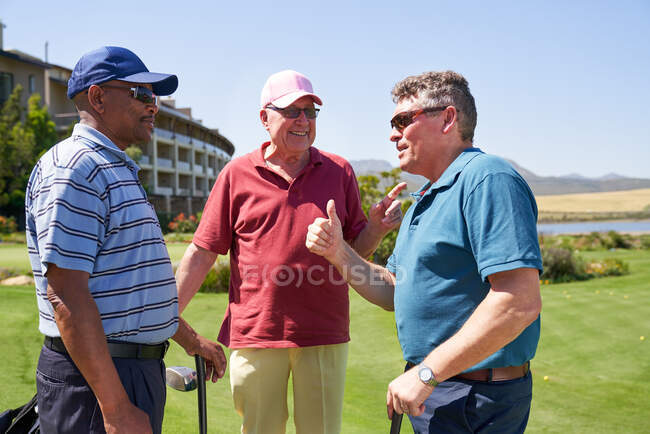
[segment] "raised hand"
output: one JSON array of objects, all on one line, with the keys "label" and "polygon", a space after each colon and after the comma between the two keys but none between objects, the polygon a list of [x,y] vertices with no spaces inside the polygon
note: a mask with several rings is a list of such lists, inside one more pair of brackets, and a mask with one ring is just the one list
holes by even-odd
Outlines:
[{"label": "raised hand", "polygon": [[369,210],[368,215],[369,223],[382,232],[386,233],[400,225],[402,218],[401,205],[401,201],[396,200],[400,193],[406,188],[407,184],[403,182],[397,185],[379,202],[373,205]]}]

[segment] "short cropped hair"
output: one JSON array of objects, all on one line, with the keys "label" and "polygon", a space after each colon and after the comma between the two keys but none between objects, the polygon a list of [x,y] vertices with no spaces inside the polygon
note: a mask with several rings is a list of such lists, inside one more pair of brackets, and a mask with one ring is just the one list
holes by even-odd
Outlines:
[{"label": "short cropped hair", "polygon": [[469,89],[468,82],[462,75],[452,71],[434,71],[408,77],[397,83],[392,90],[393,101],[397,103],[406,98],[415,98],[420,104],[422,108],[432,108],[444,105],[453,105],[458,113],[460,135],[462,140],[472,142],[477,121],[477,113],[474,99]]}]

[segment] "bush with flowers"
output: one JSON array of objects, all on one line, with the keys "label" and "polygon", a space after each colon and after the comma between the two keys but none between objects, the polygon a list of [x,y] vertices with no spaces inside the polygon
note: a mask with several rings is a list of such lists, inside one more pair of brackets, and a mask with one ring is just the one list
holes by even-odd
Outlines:
[{"label": "bush with flowers", "polygon": [[172,231],[178,233],[193,233],[197,228],[198,224],[198,220],[196,216],[192,215],[186,218],[184,213],[180,212],[168,225],[168,228]]},{"label": "bush with flowers", "polygon": [[0,216],[0,233],[5,234],[10,234],[17,231],[17,225],[15,217],[8,217]]}]

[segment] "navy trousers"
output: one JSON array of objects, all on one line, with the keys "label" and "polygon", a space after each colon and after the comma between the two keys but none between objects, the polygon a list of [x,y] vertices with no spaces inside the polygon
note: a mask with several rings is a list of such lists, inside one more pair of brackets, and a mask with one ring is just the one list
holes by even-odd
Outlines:
[{"label": "navy trousers", "polygon": [[[91,389],[73,362],[69,355],[56,352],[44,346],[39,357],[36,375],[38,408],[41,432],[45,434],[54,433],[85,433],[105,433],[102,415],[97,401]],[[132,403],[149,415],[153,433],[161,433],[164,407],[166,398],[164,361],[155,359],[135,359],[113,358],[120,379]]]},{"label": "navy trousers", "polygon": [[531,372],[524,377],[508,381],[490,382],[451,379],[443,382],[438,385],[424,403],[426,409],[423,415],[416,417],[409,416],[414,430],[415,434],[452,433],[523,433],[526,427],[529,415],[532,397],[532,381]]}]

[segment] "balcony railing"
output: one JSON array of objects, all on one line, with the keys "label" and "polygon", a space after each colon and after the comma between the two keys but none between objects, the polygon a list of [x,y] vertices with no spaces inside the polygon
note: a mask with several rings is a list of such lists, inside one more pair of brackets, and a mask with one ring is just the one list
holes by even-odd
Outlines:
[{"label": "balcony railing", "polygon": [[162,158],[158,157],[157,160],[158,166],[162,168],[173,168],[173,161],[170,159]]},{"label": "balcony railing", "polygon": [[194,168],[194,173],[201,174],[203,174],[203,166],[201,165],[195,165]]},{"label": "balcony railing", "polygon": [[180,196],[188,196],[192,193],[191,192],[189,188],[178,188],[177,191],[177,195]]},{"label": "balcony railing", "polygon": [[191,137],[181,134],[177,133],[175,135],[176,140],[180,143],[186,144],[190,144],[192,142]]},{"label": "balcony railing", "polygon": [[214,169],[212,167],[208,167],[210,168],[207,168],[207,172],[208,176],[214,176]]},{"label": "balcony railing", "polygon": [[184,171],[189,172],[191,171],[190,163],[188,162],[182,161],[178,161],[177,166],[180,171]]},{"label": "balcony railing", "polygon": [[150,157],[147,155],[142,155],[139,161],[140,165],[149,165],[150,163]]},{"label": "balcony railing", "polygon": [[173,188],[169,187],[156,187],[154,193],[156,194],[165,196],[169,196],[173,195]]},{"label": "balcony railing", "polygon": [[166,130],[159,128],[154,128],[154,131],[156,135],[157,136],[164,139],[171,141],[173,141],[174,137],[174,133],[172,131]]}]

